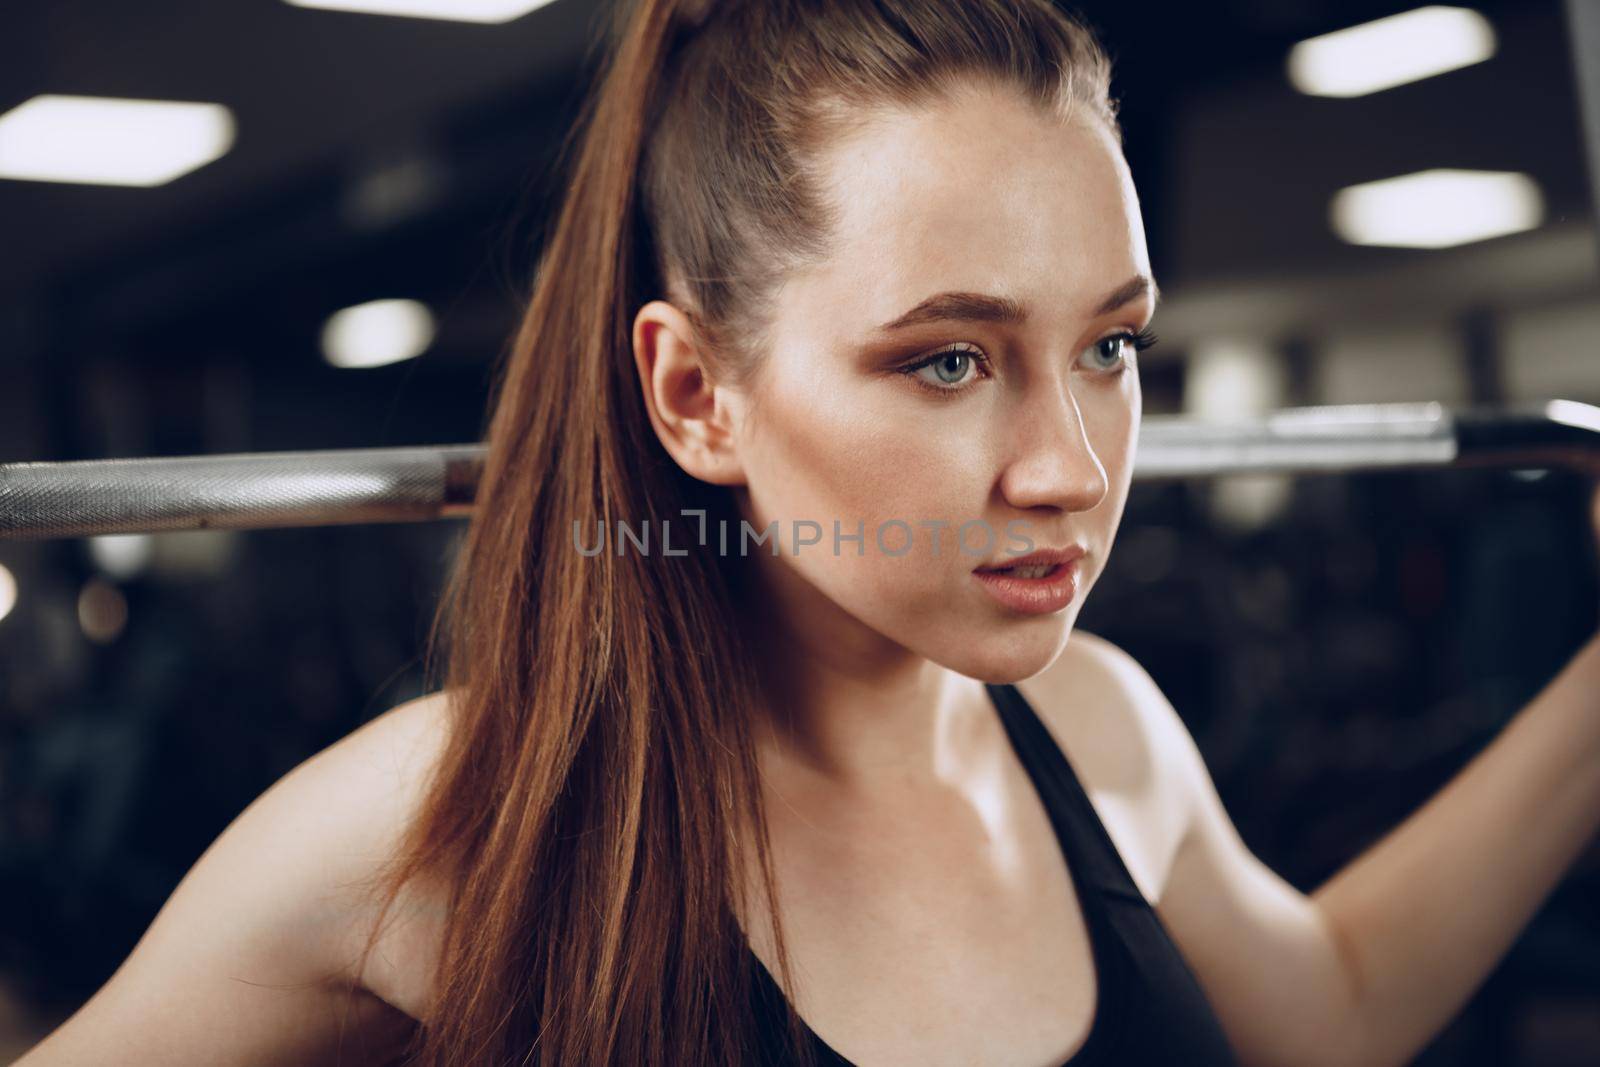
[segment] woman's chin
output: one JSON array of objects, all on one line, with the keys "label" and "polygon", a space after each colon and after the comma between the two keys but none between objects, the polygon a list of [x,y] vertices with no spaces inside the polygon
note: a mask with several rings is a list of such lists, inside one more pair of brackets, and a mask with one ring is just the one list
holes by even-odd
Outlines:
[{"label": "woman's chin", "polygon": [[1057,659],[1069,638],[1076,613],[1065,611],[1047,616],[1038,616],[1025,620],[1025,626],[1011,625],[994,628],[980,640],[967,643],[946,655],[928,657],[961,674],[989,684],[1011,684],[1031,677],[1045,670]]}]

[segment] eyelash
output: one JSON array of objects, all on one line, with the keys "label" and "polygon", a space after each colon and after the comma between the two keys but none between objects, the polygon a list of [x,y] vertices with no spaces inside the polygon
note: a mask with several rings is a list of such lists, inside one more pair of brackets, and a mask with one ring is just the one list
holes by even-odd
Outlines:
[{"label": "eyelash", "polygon": [[[985,373],[992,373],[992,366],[988,357],[981,350],[963,343],[942,349],[900,369],[916,385],[926,391],[942,398],[949,398],[968,390],[968,385],[939,386],[931,384],[916,372],[954,354],[966,355],[974,359]],[[1144,351],[1157,343],[1158,337],[1147,328],[1138,332],[1123,331],[1102,337],[1091,346],[1091,349],[1112,340],[1125,340],[1137,352]],[[1106,377],[1116,378],[1125,373],[1131,364],[1125,355],[1116,369],[1104,371]]]}]

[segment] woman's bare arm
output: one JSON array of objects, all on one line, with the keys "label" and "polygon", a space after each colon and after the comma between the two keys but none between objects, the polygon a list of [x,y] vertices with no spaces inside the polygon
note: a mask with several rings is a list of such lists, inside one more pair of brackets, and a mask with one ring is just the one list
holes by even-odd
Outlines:
[{"label": "woman's bare arm", "polygon": [[394,1059],[416,1023],[373,992],[352,973],[371,912],[360,888],[391,847],[418,794],[418,786],[441,735],[440,693],[394,707],[289,772],[247,807],[209,847],[180,882],[125,962],[95,995],[19,1062],[17,1067],[70,1067],[90,1063],[207,1067],[386,1063]]},{"label": "woman's bare arm", "polygon": [[1471,996],[1600,827],[1600,637],[1593,638],[1484,751],[1415,814],[1312,894],[1337,932],[1359,996],[1354,1009],[1364,1031],[1365,1064],[1407,1063]]},{"label": "woman's bare arm", "polygon": [[1600,639],[1598,635],[1506,726],[1498,737],[1424,806],[1309,896],[1296,890],[1251,854],[1230,822],[1192,738],[1153,680],[1127,653],[1099,641],[1100,661],[1118,677],[1130,712],[1155,725],[1181,758],[1168,762],[1190,791],[1189,823],[1158,908],[1194,968],[1244,1063],[1286,1067],[1404,1065],[1448,1023],[1486,976],[1600,826]]}]

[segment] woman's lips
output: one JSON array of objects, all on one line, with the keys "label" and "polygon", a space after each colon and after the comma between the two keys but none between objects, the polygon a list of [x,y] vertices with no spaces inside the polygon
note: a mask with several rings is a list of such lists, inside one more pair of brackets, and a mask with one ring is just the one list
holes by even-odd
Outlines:
[{"label": "woman's lips", "polygon": [[1073,543],[1060,548],[1049,547],[1032,551],[1024,555],[1013,555],[1004,557],[992,564],[979,568],[984,571],[1013,570],[1021,567],[1044,566],[1069,563],[1087,554],[1087,548],[1081,544]]},{"label": "woman's lips", "polygon": [[988,593],[1004,606],[1025,614],[1049,614],[1066,607],[1076,597],[1079,581],[1079,561],[1075,558],[1069,562],[1054,564],[1042,577],[1028,578],[1002,570],[976,570],[972,573]]}]

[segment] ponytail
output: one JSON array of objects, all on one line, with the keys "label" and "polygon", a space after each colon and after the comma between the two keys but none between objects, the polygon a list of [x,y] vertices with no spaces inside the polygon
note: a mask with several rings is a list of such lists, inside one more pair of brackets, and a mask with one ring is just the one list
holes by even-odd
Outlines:
[{"label": "ponytail", "polygon": [[806,148],[825,124],[810,93],[861,104],[941,92],[953,71],[993,73],[1045,103],[1073,97],[1112,121],[1106,61],[1087,32],[1044,0],[963,0],[959,11],[923,0],[636,0],[619,4],[603,66],[562,154],[566,191],[536,268],[529,305],[495,377],[476,503],[429,637],[430,675],[437,657],[448,696],[448,738],[392,860],[373,883],[380,903],[362,965],[407,884],[437,887],[443,914],[430,1005],[407,1053],[413,1067],[676,1065],[715,1067],[810,1058],[809,1033],[786,999],[788,1051],[758,1032],[753,998],[765,987],[740,921],[767,916],[782,989],[792,990],[751,724],[763,700],[749,625],[754,601],[738,563],[708,552],[584,556],[573,548],[572,530],[671,520],[700,509],[708,526],[741,521],[730,490],[692,479],[665,454],[648,418],[632,353],[632,319],[644,301],[670,295],[701,331],[707,366],[738,385],[760,358],[760,328],[775,278],[804,257],[825,254],[828,212],[804,165]]}]

